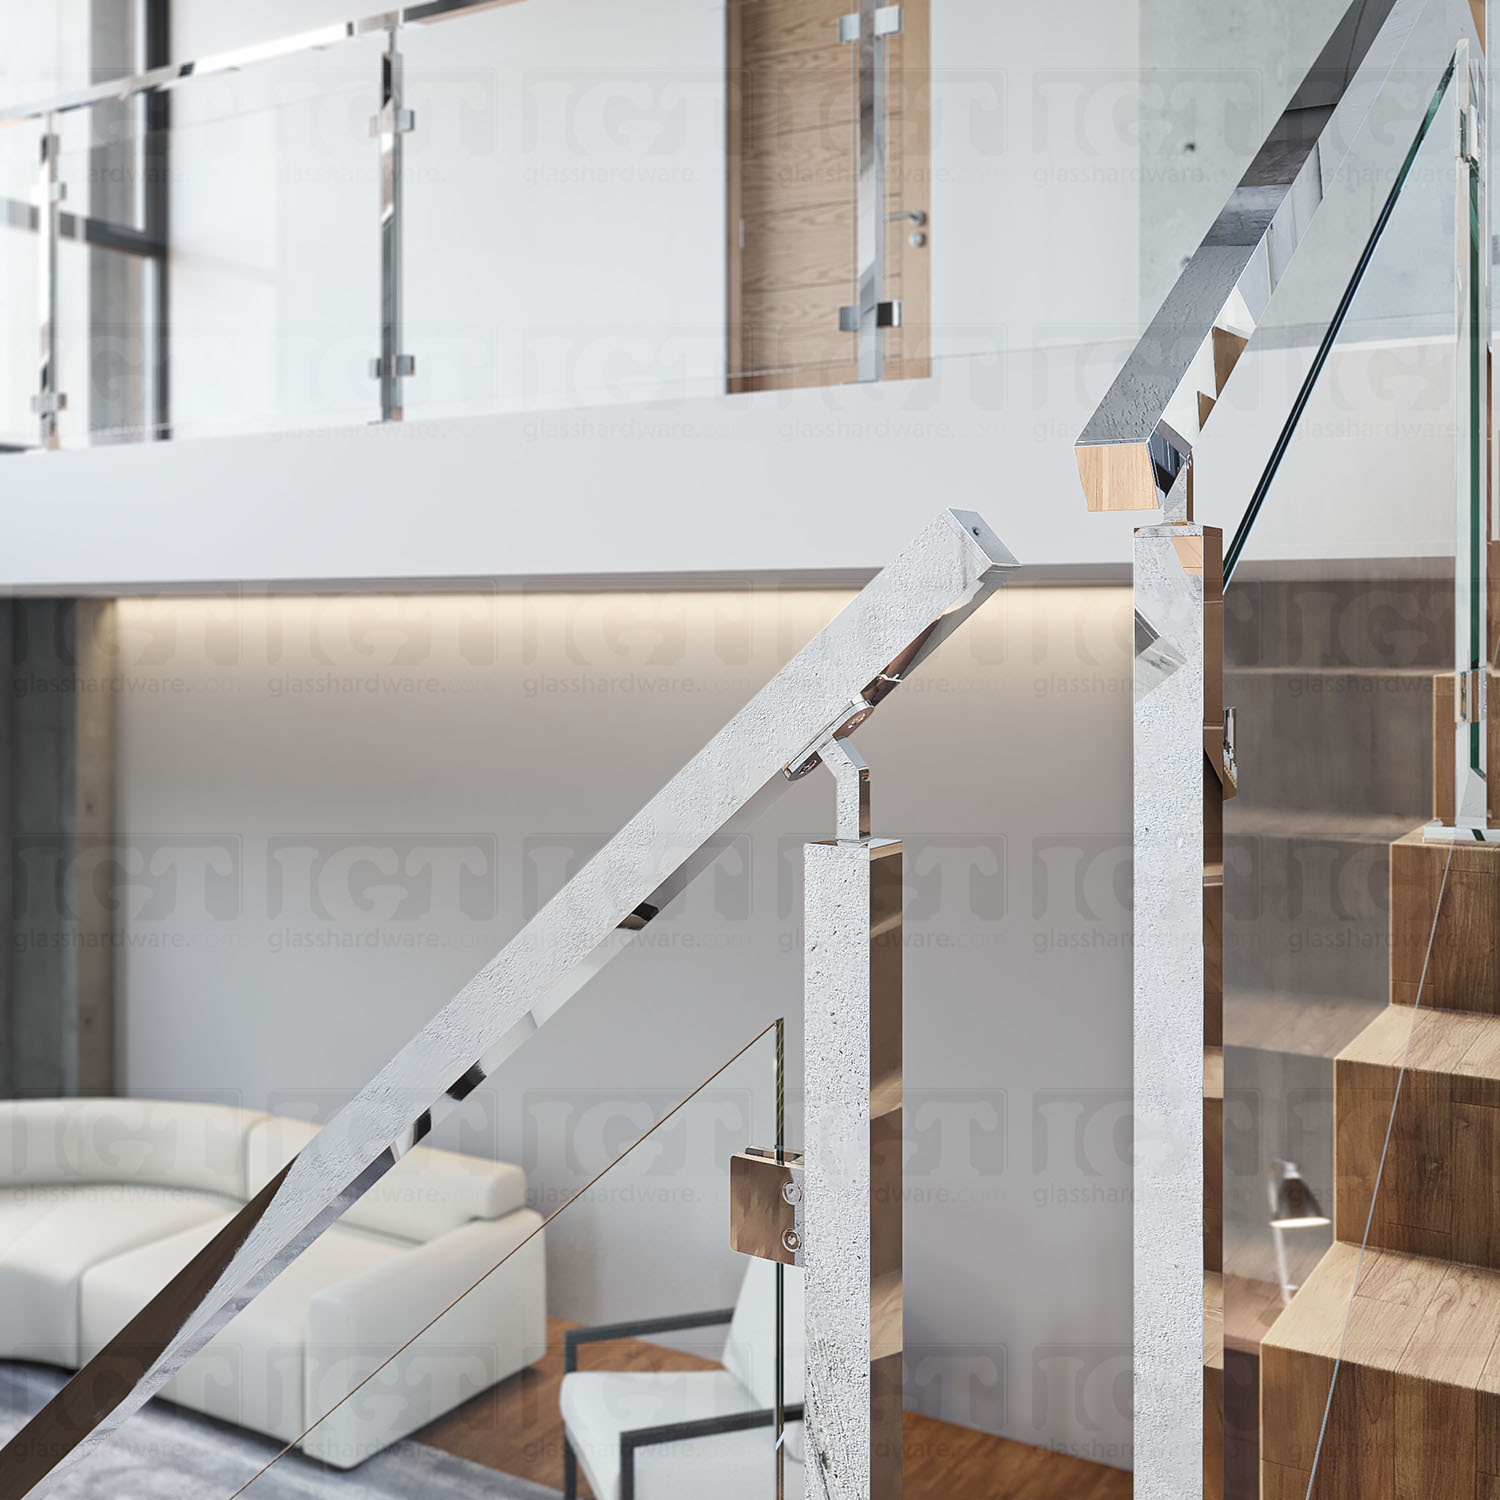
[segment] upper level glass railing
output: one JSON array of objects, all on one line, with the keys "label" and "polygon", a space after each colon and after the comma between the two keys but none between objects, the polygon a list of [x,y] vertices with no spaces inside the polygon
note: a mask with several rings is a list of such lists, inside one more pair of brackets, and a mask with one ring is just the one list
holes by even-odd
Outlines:
[{"label": "upper level glass railing", "polygon": [[[1004,37],[975,34],[963,73],[934,84],[930,37],[945,0],[893,6],[791,6],[755,0],[655,0],[645,13],[553,0],[546,4],[429,4],[0,109],[6,367],[0,379],[0,438],[12,446],[62,447],[393,420],[555,409],[925,376],[933,358],[995,353],[1005,323],[986,288],[997,226],[982,215],[1004,196],[977,89],[1000,90],[1007,62]],[[965,225],[946,245],[936,217],[948,205]]]}]

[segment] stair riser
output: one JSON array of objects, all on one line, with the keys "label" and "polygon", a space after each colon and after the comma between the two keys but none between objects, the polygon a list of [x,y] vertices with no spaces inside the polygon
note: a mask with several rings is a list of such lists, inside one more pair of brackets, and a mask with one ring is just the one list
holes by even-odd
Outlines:
[{"label": "stair riser", "polygon": [[1454,644],[1452,579],[1300,580],[1261,581],[1236,576],[1225,590],[1226,663],[1230,666],[1370,667],[1451,669]]},{"label": "stair riser", "polygon": [[1416,825],[1431,815],[1432,677],[1423,673],[1349,674],[1326,671],[1279,670],[1272,672],[1226,673],[1224,701],[1237,709],[1241,795],[1250,809],[1300,810],[1321,815],[1396,815]]},{"label": "stair riser", "polygon": [[[1396,1102],[1398,1070],[1339,1060],[1335,1066],[1336,1161],[1334,1211],[1336,1238],[1359,1244],[1369,1223],[1369,1245],[1500,1269],[1500,1080],[1407,1070]],[[1391,1134],[1373,1217],[1369,1209],[1389,1125]]]},{"label": "stair riser", "polygon": [[1271,837],[1228,833],[1225,842],[1225,972],[1230,994],[1256,992],[1369,999],[1372,1005],[1383,1005],[1388,977],[1388,844],[1360,839],[1312,836]]},{"label": "stair riser", "polygon": [[1500,852],[1500,844],[1424,842],[1419,831],[1393,844],[1390,861],[1391,962],[1390,997],[1393,1004],[1420,1004],[1424,1007],[1500,1015]]}]

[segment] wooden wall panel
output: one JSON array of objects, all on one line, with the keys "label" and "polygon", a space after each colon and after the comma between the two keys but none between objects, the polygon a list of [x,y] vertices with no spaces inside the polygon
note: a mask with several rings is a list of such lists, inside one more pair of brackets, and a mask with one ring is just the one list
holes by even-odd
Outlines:
[{"label": "wooden wall panel", "polygon": [[[728,280],[730,390],[743,391],[834,384],[857,379],[854,336],[838,329],[839,308],[856,301],[856,53],[837,38],[837,19],[850,9],[846,0],[728,0],[729,89]],[[903,3],[903,30],[887,39],[886,204],[888,213],[930,212],[930,56],[928,0]],[[930,289],[928,279],[930,225],[886,224],[886,274],[882,297],[902,302],[903,327],[885,333],[885,379],[929,374]],[[908,235],[919,227],[924,243],[913,247]]]}]

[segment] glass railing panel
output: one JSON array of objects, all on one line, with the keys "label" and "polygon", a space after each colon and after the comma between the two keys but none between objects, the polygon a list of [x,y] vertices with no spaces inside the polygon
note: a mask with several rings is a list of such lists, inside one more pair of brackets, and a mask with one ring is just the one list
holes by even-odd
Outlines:
[{"label": "glass railing panel", "polygon": [[58,415],[59,446],[67,448],[151,439],[158,431],[159,313],[162,280],[160,261],[153,257],[114,249],[69,235],[58,244],[56,297],[58,382],[60,391],[66,399]]},{"label": "glass railing panel", "polygon": [[167,354],[172,376],[171,426],[176,437],[369,421],[378,408],[369,363],[378,353],[378,162],[369,128],[378,107],[379,60],[374,41],[362,40],[183,85],[173,90],[170,148],[171,203],[170,310]]},{"label": "glass railing panel", "polygon": [[[1224,807],[1223,1281],[1226,1495],[1327,1494],[1381,1492],[1376,1479],[1344,1490],[1356,1448],[1372,1462],[1392,1462],[1399,1442],[1349,1383],[1331,1403],[1329,1375],[1351,1302],[1338,1288],[1357,1260],[1365,1229],[1360,1184],[1377,1176],[1382,1145],[1358,1060],[1402,1021],[1401,971],[1415,938],[1392,903],[1393,849],[1417,842],[1434,806],[1434,681],[1451,666],[1457,436],[1469,402],[1457,292],[1463,180],[1458,154],[1461,89],[1450,79],[1430,99],[1394,173],[1383,181],[1386,213],[1331,334],[1317,347],[1305,385],[1282,392],[1287,370],[1308,368],[1295,317],[1253,342],[1234,378],[1251,382],[1257,400],[1291,416],[1225,560],[1225,703],[1236,707],[1238,792]],[[1384,1369],[1397,1357],[1376,1338],[1360,1355]]]},{"label": "glass railing panel", "polygon": [[[189,1494],[204,1500],[348,1491],[392,1500],[554,1494],[563,1487],[569,1445],[578,1457],[579,1494],[620,1494],[620,1434],[692,1420],[708,1429],[636,1448],[637,1491],[775,1498],[777,1369],[795,1421],[801,1397],[797,1350],[779,1342],[778,1309],[800,1329],[800,1272],[777,1270],[730,1248],[730,1156],[755,1143],[775,1148],[782,1099],[776,1023],[693,1083],[545,1085],[518,1081],[507,1098],[504,1069],[307,1248],[66,1482],[83,1492],[148,1475],[151,1494]],[[79,1312],[84,1357],[95,1354],[226,1220],[226,1214],[116,1259],[92,1278]],[[280,1096],[275,1116],[256,1116],[244,1143],[249,1185],[273,1175],[339,1107],[324,1089]],[[65,1154],[98,1150],[105,1159],[139,1148],[117,1121],[82,1121],[27,1141]],[[18,1424],[68,1380],[62,1370],[10,1364],[3,1370],[7,1412]],[[204,1151],[202,1126],[171,1115],[185,1105],[140,1105],[161,1111],[151,1151],[194,1161]],[[206,1117],[222,1152],[244,1128],[234,1111]],[[801,1495],[793,1463],[786,1495]]]},{"label": "glass railing panel", "polygon": [[31,404],[37,390],[41,338],[38,315],[40,296],[40,248],[35,228],[41,128],[30,121],[0,128],[0,441],[6,448],[35,446],[39,422]]},{"label": "glass railing panel", "polygon": [[59,176],[65,190],[58,285],[60,362],[68,400],[59,422],[63,447],[163,436],[194,437],[365,422],[379,415],[378,388],[369,364],[379,351],[379,158],[369,125],[378,110],[379,43],[360,38],[229,71],[188,77],[154,98],[99,104],[55,116],[60,140]]},{"label": "glass railing panel", "polygon": [[652,0],[643,13],[566,0],[557,7],[510,6],[400,33],[407,92],[416,126],[404,140],[404,338],[416,369],[402,387],[407,418],[623,403],[723,393],[726,377],[725,10],[721,0]]},{"label": "glass railing panel", "polygon": [[[670,1441],[639,1442],[629,1460],[638,1496],[662,1491],[771,1498],[778,1494],[774,1411],[778,1371],[777,1274],[772,1264],[736,1254],[730,1247],[729,1157],[753,1142],[776,1145],[778,1088],[775,1026],[687,1094],[623,1087],[525,1096],[525,1130],[532,1150],[566,1160],[579,1181],[574,1196],[525,1211],[510,1234],[501,1223],[458,1230],[475,1244],[442,1266],[430,1252],[410,1308],[381,1319],[385,1338],[329,1350],[304,1388],[304,1419],[291,1452],[263,1442],[260,1463],[221,1490],[255,1497],[281,1494],[286,1483],[323,1465],[357,1470],[391,1497],[510,1492],[507,1485],[564,1487],[567,1446],[574,1450],[580,1494],[625,1494],[620,1435],[691,1421],[701,1426]],[[462,1113],[483,1133],[487,1107],[480,1091]],[[801,1495],[794,1461],[787,1495]],[[783,1382],[801,1383],[783,1366]]]},{"label": "glass railing panel", "polygon": [[59,447],[154,439],[162,429],[164,361],[160,335],[170,188],[162,155],[167,134],[151,127],[163,114],[164,98],[138,94],[52,115],[42,125],[57,138],[57,184],[60,192],[55,298],[58,390],[64,399],[56,418]]},{"label": "glass railing panel", "polygon": [[[854,35],[846,6],[751,0],[656,0],[646,17],[605,14],[581,0],[555,7],[500,6],[347,36],[254,48],[231,65],[215,56],[168,86],[53,111],[66,192],[66,343],[105,344],[105,354],[66,349],[69,404],[58,425],[61,444],[276,430],[358,421],[610,405],[927,375],[932,353],[933,22],[926,7],[883,7],[870,38]],[[399,75],[399,148],[387,154],[370,127],[383,87],[383,52],[393,44]],[[152,370],[127,399],[91,390],[120,364]],[[394,392],[369,373],[389,327],[398,342]],[[994,183],[971,163],[946,178],[962,194],[983,195]],[[985,237],[963,234],[964,264],[989,266]],[[961,121],[948,143],[961,153],[977,145]],[[127,254],[153,263],[130,267],[109,258]]]}]

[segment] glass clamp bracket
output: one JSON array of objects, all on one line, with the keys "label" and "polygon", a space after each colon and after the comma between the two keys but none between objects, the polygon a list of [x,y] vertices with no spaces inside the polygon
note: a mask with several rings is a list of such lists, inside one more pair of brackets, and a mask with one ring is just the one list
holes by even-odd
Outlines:
[{"label": "glass clamp bracket", "polygon": [[730,1246],[736,1252],[785,1265],[802,1267],[805,1236],[803,1217],[803,1154],[792,1150],[779,1153],[771,1148],[748,1147],[730,1159]]}]

